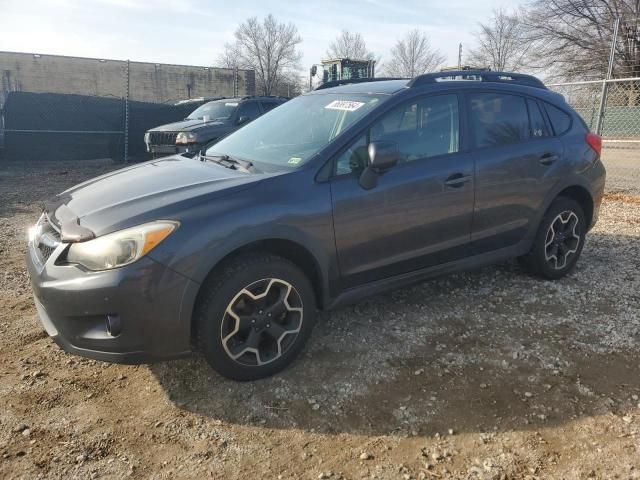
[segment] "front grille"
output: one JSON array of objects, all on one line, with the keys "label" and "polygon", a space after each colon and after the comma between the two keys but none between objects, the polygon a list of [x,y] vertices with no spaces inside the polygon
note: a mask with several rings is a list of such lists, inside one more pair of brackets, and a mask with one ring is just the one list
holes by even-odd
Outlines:
[{"label": "front grille", "polygon": [[151,131],[149,139],[151,145],[168,146],[175,146],[176,139],[178,132],[155,132]]},{"label": "front grille", "polygon": [[45,262],[48,260],[55,250],[55,247],[50,247],[40,244],[38,247],[43,262]]},{"label": "front grille", "polygon": [[40,258],[40,261],[44,264],[51,256],[60,243],[60,233],[56,227],[51,223],[46,214],[43,214],[38,223],[37,228],[37,232],[34,238],[34,242]]}]

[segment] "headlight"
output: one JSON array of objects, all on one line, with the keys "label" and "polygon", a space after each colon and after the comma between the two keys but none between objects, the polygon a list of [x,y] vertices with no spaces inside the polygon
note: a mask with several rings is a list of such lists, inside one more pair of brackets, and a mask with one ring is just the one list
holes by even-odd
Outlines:
[{"label": "headlight", "polygon": [[90,270],[107,270],[130,264],[143,257],[177,228],[179,223],[170,221],[158,221],[115,232],[84,242],[71,244],[67,254],[67,262],[79,264]]},{"label": "headlight", "polygon": [[197,141],[197,134],[190,132],[181,132],[177,134],[176,140],[176,144],[189,144],[196,143]]},{"label": "headlight", "polygon": [[150,142],[150,132],[146,132],[144,135],[144,142],[145,144],[149,144]]}]

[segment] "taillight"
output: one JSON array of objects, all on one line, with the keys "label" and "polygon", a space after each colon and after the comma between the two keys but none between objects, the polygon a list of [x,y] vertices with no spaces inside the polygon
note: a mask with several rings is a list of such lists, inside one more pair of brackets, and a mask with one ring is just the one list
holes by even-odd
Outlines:
[{"label": "taillight", "polygon": [[594,133],[589,132],[591,133],[587,133],[586,137],[586,141],[591,148],[599,155],[601,154],[602,144],[602,137]]}]

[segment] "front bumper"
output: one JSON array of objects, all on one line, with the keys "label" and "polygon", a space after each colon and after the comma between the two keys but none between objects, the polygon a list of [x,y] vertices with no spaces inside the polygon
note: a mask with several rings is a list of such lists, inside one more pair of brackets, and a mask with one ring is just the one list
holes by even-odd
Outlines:
[{"label": "front bumper", "polygon": [[[42,262],[34,244],[29,243],[26,261],[35,298],[36,307],[44,328],[60,347],[71,353],[99,360],[120,363],[147,363],[159,360],[181,357],[190,354],[190,338],[191,314],[199,285],[147,256],[128,266],[100,272],[90,272],[74,265],[57,265],[56,260],[65,250],[66,244],[60,244],[46,261]],[[110,331],[107,325],[107,317],[118,318],[121,328],[119,332]]]}]

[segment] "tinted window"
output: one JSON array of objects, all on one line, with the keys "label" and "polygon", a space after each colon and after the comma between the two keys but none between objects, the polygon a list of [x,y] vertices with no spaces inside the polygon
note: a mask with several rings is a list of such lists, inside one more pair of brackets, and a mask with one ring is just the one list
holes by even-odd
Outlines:
[{"label": "tinted window", "polygon": [[402,161],[406,162],[445,154],[457,152],[459,147],[459,128],[458,101],[456,95],[442,95],[427,98],[399,107],[391,112],[371,127],[370,134],[370,141],[384,140],[398,143]]},{"label": "tinted window", "polygon": [[279,103],[269,102],[261,102],[261,103],[263,110],[265,113],[270,110],[274,108],[279,105]]},{"label": "tinted window", "polygon": [[547,113],[548,113],[551,124],[556,135],[560,135],[566,132],[569,128],[571,124],[571,119],[569,115],[558,108],[550,104],[546,103],[545,106]]},{"label": "tinted window", "polygon": [[360,173],[368,163],[368,142],[373,141],[391,141],[397,143],[400,151],[401,162],[405,162],[440,155],[457,152],[459,148],[459,127],[458,104],[457,95],[442,95],[411,102],[391,111],[373,125],[367,133],[359,138],[345,151],[336,160],[336,175],[340,175],[352,173]]},{"label": "tinted window", "polygon": [[548,136],[547,130],[543,115],[537,102],[527,98],[527,103],[529,111],[530,120],[531,128],[531,136],[535,138]]},{"label": "tinted window", "polygon": [[470,94],[470,126],[474,136],[476,148],[512,144],[529,138],[529,121],[525,98],[513,95],[493,93]]},{"label": "tinted window", "polygon": [[238,113],[238,118],[243,117],[249,117],[249,119],[254,119],[261,115],[261,111],[257,102],[245,102],[240,105]]}]

